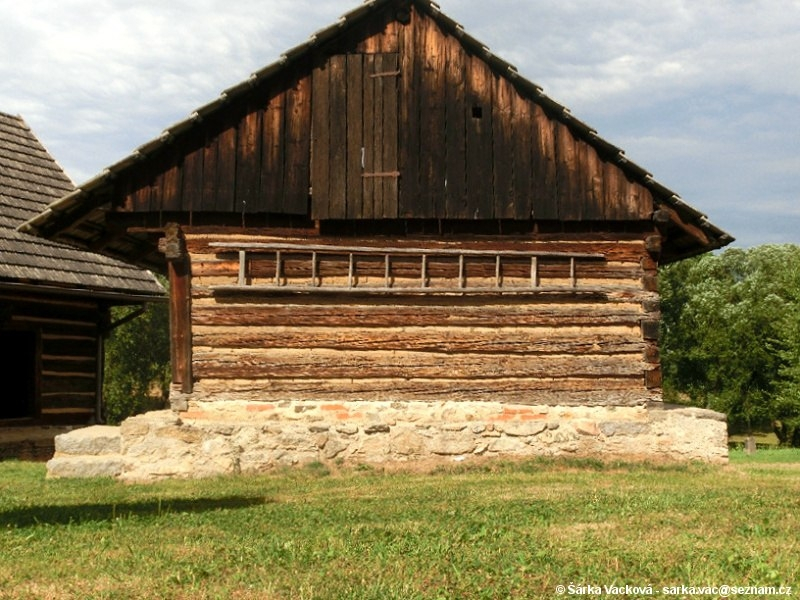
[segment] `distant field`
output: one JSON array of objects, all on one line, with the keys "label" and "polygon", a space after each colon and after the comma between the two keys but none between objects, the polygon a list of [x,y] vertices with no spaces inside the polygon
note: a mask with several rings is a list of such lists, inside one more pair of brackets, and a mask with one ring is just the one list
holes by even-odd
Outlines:
[{"label": "distant field", "polygon": [[[754,441],[760,446],[773,446],[777,448],[779,441],[776,435],[771,432],[759,432],[753,434]],[[733,435],[729,435],[729,443],[743,446],[748,436],[745,434],[735,434]]]},{"label": "distant field", "polygon": [[766,586],[792,586],[795,597],[800,591],[800,451],[769,450],[750,456],[735,450],[729,466],[608,464],[592,461],[537,460],[442,468],[429,472],[385,472],[371,467],[332,472],[322,465],[261,476],[127,486],[110,480],[45,480],[43,464],[0,461],[0,598],[115,598],[435,599],[554,598],[565,585],[564,596],[597,597],[595,586],[634,586],[624,598],[722,597],[681,594],[680,586],[762,586],[761,592],[739,597],[766,598]]}]

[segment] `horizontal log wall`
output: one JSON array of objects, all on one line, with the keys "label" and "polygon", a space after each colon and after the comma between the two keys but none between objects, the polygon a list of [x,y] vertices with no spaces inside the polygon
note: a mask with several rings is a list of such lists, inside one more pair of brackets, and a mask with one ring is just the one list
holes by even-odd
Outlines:
[{"label": "horizontal log wall", "polygon": [[[187,242],[192,264],[192,365],[198,397],[274,400],[281,399],[394,399],[403,400],[458,399],[464,400],[495,399],[511,402],[557,404],[636,404],[648,396],[658,368],[657,342],[642,324],[658,321],[657,291],[646,289],[645,282],[652,266],[641,239],[615,243],[583,241],[516,243],[498,239],[458,244],[457,248],[600,253],[608,258],[593,262],[590,271],[580,274],[606,290],[603,294],[582,295],[578,293],[503,295],[495,293],[461,295],[314,293],[311,284],[307,293],[237,293],[234,289],[240,274],[238,261],[231,258],[231,250],[213,245],[222,242],[265,242],[263,237],[187,234]],[[446,247],[445,241],[385,240],[385,246]],[[373,246],[381,253],[375,240],[348,240],[348,245]],[[443,280],[459,277],[457,268],[440,274]],[[306,240],[306,244],[345,243],[341,240]]]},{"label": "horizontal log wall", "polygon": [[0,304],[8,307],[5,328],[33,332],[37,335],[40,352],[35,373],[37,394],[34,418],[49,423],[88,423],[94,418],[97,398],[97,358],[101,310],[96,303],[32,295],[0,296]]}]

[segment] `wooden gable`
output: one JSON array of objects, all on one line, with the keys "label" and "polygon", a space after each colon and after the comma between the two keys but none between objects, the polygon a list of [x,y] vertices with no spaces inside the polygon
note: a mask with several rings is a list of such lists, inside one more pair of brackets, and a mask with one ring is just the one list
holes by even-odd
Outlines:
[{"label": "wooden gable", "polygon": [[631,179],[615,164],[603,160],[598,151],[515,86],[513,73],[497,73],[481,54],[475,54],[433,16],[417,8],[400,16],[392,3],[326,45],[307,54],[298,64],[264,81],[207,120],[199,120],[189,133],[167,143],[154,158],[134,167],[116,182],[118,210],[157,213],[167,212],[300,215],[316,219],[492,219],[588,221],[615,220],[634,221],[651,219],[655,203],[649,190]]},{"label": "wooden gable", "polygon": [[662,239],[660,262],[669,262],[725,246],[734,239],[624,155],[623,151],[605,140],[467,33],[429,0],[371,0],[323,30],[178,123],[20,226],[20,230],[104,253],[152,269],[164,268],[153,237],[167,224],[256,228],[297,227],[310,231],[472,231],[604,231],[609,233],[657,228]]}]

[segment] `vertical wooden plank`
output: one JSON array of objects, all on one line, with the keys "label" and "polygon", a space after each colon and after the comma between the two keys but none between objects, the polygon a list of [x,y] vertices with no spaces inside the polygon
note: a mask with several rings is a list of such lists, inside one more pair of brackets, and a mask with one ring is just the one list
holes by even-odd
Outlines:
[{"label": "vertical wooden plank", "polygon": [[312,204],[311,217],[317,219],[326,219],[330,214],[328,201],[329,195],[330,137],[329,96],[329,70],[326,63],[314,69],[312,75],[312,166],[311,170]]},{"label": "vertical wooden plank", "polygon": [[[383,125],[385,77],[381,75],[384,71],[383,54],[377,54],[371,57],[373,59],[370,74],[375,75],[371,79],[371,85],[373,89],[373,110],[370,116],[373,129],[373,135],[371,143],[372,166],[366,171],[376,173],[383,173],[387,170],[383,160],[383,152],[386,141],[385,133]],[[383,177],[375,177],[372,185],[373,193],[373,199],[372,208],[374,216],[382,215],[384,198],[383,193]]]},{"label": "vertical wooden plank", "polygon": [[207,140],[203,151],[204,153],[204,173],[201,203],[197,210],[202,211],[214,211],[217,185],[217,171],[218,141],[217,137],[210,135]]},{"label": "vertical wooden plank", "polygon": [[151,168],[153,172],[153,174],[150,186],[150,201],[149,212],[157,214],[161,214],[163,211],[163,204],[162,206],[163,197],[164,171],[156,166],[159,163],[155,162]]},{"label": "vertical wooden plank", "polygon": [[259,168],[261,163],[261,113],[257,108],[251,107],[239,122],[239,133],[237,137],[237,164],[235,173],[236,181],[236,207],[245,212],[257,212],[264,209],[258,204],[260,184]]},{"label": "vertical wooden plank", "polygon": [[467,115],[465,93],[465,53],[459,42],[454,38],[446,37],[445,84],[445,132],[446,146],[445,155],[446,170],[445,217],[453,219],[467,219],[466,162],[466,130],[465,121]]},{"label": "vertical wooden plank", "polygon": [[492,170],[493,165],[492,132],[492,73],[483,59],[477,56],[470,56],[467,61],[467,118],[467,165],[466,170],[469,217],[475,219],[490,219],[494,217],[493,205]]},{"label": "vertical wooden plank", "polygon": [[357,53],[366,54],[375,54],[380,52],[381,34],[374,32],[374,22],[365,22],[354,31],[354,36],[361,39],[357,46],[356,51]]},{"label": "vertical wooden plank", "polygon": [[443,36],[435,22],[428,17],[420,23],[420,49],[422,53],[421,102],[421,131],[424,136],[424,143],[420,144],[420,198],[423,202],[418,206],[417,214],[426,217],[444,218],[446,214],[445,207],[445,181],[446,177],[445,162],[445,89],[446,85],[445,74]]},{"label": "vertical wooden plank", "polygon": [[[376,52],[387,54],[395,54],[399,53],[399,32],[402,26],[391,14],[382,33],[377,36],[378,42]],[[394,12],[396,9],[389,9]]]},{"label": "vertical wooden plank", "polygon": [[282,212],[286,175],[284,162],[285,152],[285,92],[280,92],[272,96],[264,110],[262,121],[262,139],[260,189],[260,198],[258,204],[268,212]]},{"label": "vertical wooden plank", "polygon": [[[398,110],[398,75],[391,75],[383,78],[382,127],[384,142],[382,146],[383,157],[382,164],[385,172],[395,172],[399,171],[398,158],[399,144],[398,139],[399,133]],[[383,179],[382,209],[375,217],[394,218],[398,217],[398,206],[399,182],[397,177],[392,176]],[[396,73],[399,69],[399,55],[395,53],[383,54],[383,70],[387,73]]]},{"label": "vertical wooden plank", "polygon": [[580,220],[583,215],[583,200],[580,193],[579,154],[577,148],[577,141],[564,123],[557,123],[555,127],[556,135],[557,161],[557,179],[559,218],[565,220]]},{"label": "vertical wooden plank", "polygon": [[535,126],[533,122],[533,105],[513,89],[511,96],[513,126],[512,124],[514,165],[513,170],[513,184],[515,200],[513,218],[520,219],[530,219],[533,212],[533,180],[534,170],[533,163],[534,143],[533,133]]},{"label": "vertical wooden plank", "polygon": [[197,204],[198,206],[202,198],[203,180],[203,163],[204,147],[195,141],[194,147],[189,150],[184,159],[183,166],[183,183],[181,195],[181,210],[191,214]]},{"label": "vertical wooden plank", "polygon": [[641,184],[636,184],[636,187],[639,191],[636,197],[635,214],[634,219],[649,221],[651,218],[656,205],[651,191],[645,188]]},{"label": "vertical wooden plank", "polygon": [[133,177],[132,189],[129,195],[130,200],[131,210],[135,212],[149,212],[151,209],[151,186],[150,181],[146,178],[144,173],[140,172]]},{"label": "vertical wooden plank", "polygon": [[133,188],[131,178],[127,178],[123,183],[118,180],[114,181],[114,195],[121,198],[121,203],[114,203],[113,208],[121,212],[130,212],[134,210],[134,204],[135,192]]},{"label": "vertical wooden plank", "polygon": [[[375,209],[376,199],[375,189],[376,181],[374,177],[363,177],[362,175],[377,172],[380,168],[380,124],[375,121],[380,112],[376,107],[375,94],[377,83],[373,76],[376,72],[375,54],[366,54],[364,58],[363,66],[362,109],[362,128],[363,138],[359,154],[359,164],[363,167],[360,172],[363,214],[365,219],[372,219],[378,216]],[[380,103],[380,97],[376,101]]]},{"label": "vertical wooden plank", "polygon": [[605,215],[608,220],[649,220],[654,209],[654,203],[651,193],[640,184],[630,181],[622,171],[614,165],[609,163],[604,163],[603,175],[605,182]]},{"label": "vertical wooden plank", "polygon": [[622,201],[622,197],[624,193],[624,186],[620,186],[620,179],[621,171],[614,165],[608,162],[603,164],[603,180],[605,183],[605,192],[604,207],[605,209],[603,217],[606,221],[613,221],[617,220],[619,212],[619,207]]},{"label": "vertical wooden plank", "polygon": [[611,163],[604,163],[603,174],[605,185],[604,218],[609,221],[625,219],[625,215],[626,197],[629,185],[627,180],[621,170]]},{"label": "vertical wooden plank", "polygon": [[493,119],[492,117],[493,170],[494,216],[500,219],[513,219],[517,215],[514,183],[515,155],[513,119],[513,97],[515,93],[507,79],[494,75]]},{"label": "vertical wooden plank", "polygon": [[330,82],[329,92],[330,112],[330,136],[329,205],[329,218],[346,219],[346,175],[348,154],[351,150],[347,145],[347,130],[348,126],[347,111],[346,55],[336,55],[329,58]]},{"label": "vertical wooden plank", "polygon": [[535,105],[533,119],[534,128],[533,137],[535,153],[533,157],[534,180],[533,185],[533,216],[537,219],[550,220],[558,218],[558,195],[556,169],[555,125],[548,117],[540,106]]},{"label": "vertical wooden plank", "polygon": [[591,220],[594,207],[594,203],[592,199],[592,179],[590,171],[590,154],[594,151],[585,141],[575,138],[575,150],[576,158],[574,192],[578,200],[580,220]]},{"label": "vertical wooden plank", "polygon": [[364,54],[351,54],[346,56],[347,114],[347,137],[346,176],[345,180],[346,190],[346,211],[348,219],[365,218],[371,218],[371,211],[365,207],[363,188],[363,181],[364,165],[363,161],[366,143],[364,133],[366,115],[364,111],[363,93],[364,81]]},{"label": "vertical wooden plank", "polygon": [[302,77],[286,92],[285,113],[284,119],[285,129],[284,191],[282,209],[285,214],[306,215],[308,211],[308,192],[310,176],[309,162],[311,139],[311,80],[307,77]]},{"label": "vertical wooden plank", "polygon": [[420,136],[419,116],[420,88],[418,61],[419,63],[419,54],[414,33],[422,17],[416,8],[411,13],[411,20],[409,25],[401,29],[400,41],[402,46],[401,58],[400,103],[400,122],[404,130],[400,137],[400,166],[401,178],[400,183],[399,214],[401,218],[414,216],[414,210],[419,192],[419,158]]},{"label": "vertical wooden plank", "polygon": [[641,199],[642,190],[639,184],[626,179],[627,183],[622,219],[626,220],[632,220],[636,219]]},{"label": "vertical wooden plank", "polygon": [[242,207],[235,205],[235,188],[237,131],[234,122],[227,122],[218,137],[217,164],[216,178],[217,182],[214,204],[214,210],[221,212],[229,212],[240,213]]},{"label": "vertical wooden plank", "polygon": [[176,149],[170,149],[169,155],[171,155],[165,165],[165,169],[162,183],[163,187],[162,198],[162,211],[167,212],[177,212],[181,210],[181,194],[182,174],[183,170]]},{"label": "vertical wooden plank", "polygon": [[354,52],[365,54],[394,53],[399,52],[399,32],[402,25],[395,19],[396,8],[389,6],[382,14],[376,15],[355,28],[352,32],[352,37],[358,41],[354,48]]},{"label": "vertical wooden plank", "polygon": [[587,178],[586,189],[587,204],[585,214],[586,220],[603,220],[605,213],[605,194],[604,185],[603,166],[602,162],[594,148],[584,142],[585,152],[585,173]]}]

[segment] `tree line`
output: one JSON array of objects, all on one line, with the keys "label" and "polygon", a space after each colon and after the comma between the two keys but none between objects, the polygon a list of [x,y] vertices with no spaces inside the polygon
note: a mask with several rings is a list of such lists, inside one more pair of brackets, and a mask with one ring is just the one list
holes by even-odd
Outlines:
[{"label": "tree line", "polygon": [[661,269],[659,282],[662,299],[661,354],[665,400],[713,409],[727,414],[731,432],[774,431],[781,445],[800,447],[800,245],[761,245],[748,249],[730,249],[718,254],[708,254],[675,263]]},{"label": "tree line", "polygon": [[[662,296],[661,353],[665,401],[714,409],[727,414],[731,432],[774,431],[782,445],[800,447],[800,245],[765,245],[748,249],[730,249],[718,254],[708,254],[662,267],[660,271],[660,291]],[[108,422],[117,423],[130,415],[164,406],[169,388],[169,350],[167,305],[151,305],[144,315],[113,331],[107,343],[105,393]],[[125,308],[116,317],[124,316]]]}]

